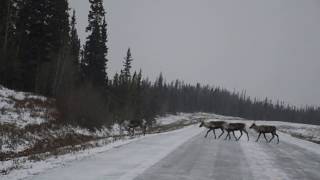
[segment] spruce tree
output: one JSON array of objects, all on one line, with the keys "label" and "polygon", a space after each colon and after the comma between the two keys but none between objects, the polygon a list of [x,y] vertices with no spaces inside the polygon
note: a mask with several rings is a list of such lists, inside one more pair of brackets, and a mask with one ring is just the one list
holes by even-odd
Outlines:
[{"label": "spruce tree", "polygon": [[76,25],[76,14],[74,9],[72,14],[70,26],[70,40],[71,52],[73,60],[73,64],[74,64],[76,70],[76,74],[73,75],[77,77],[75,78],[79,80],[80,76],[80,49],[81,45],[77,30]]},{"label": "spruce tree", "polygon": [[13,7],[14,0],[4,0],[0,2],[0,59],[0,83],[10,88],[15,88],[14,84],[17,84],[17,78],[19,74],[17,71],[19,66],[16,56],[16,48],[14,47],[15,43],[15,21],[17,9],[17,5]]},{"label": "spruce tree", "polygon": [[79,62],[80,52],[80,41],[77,30],[76,25],[77,24],[76,19],[76,13],[74,9],[73,11],[70,24],[70,34],[71,42],[70,42],[72,49],[72,55],[73,53],[76,58],[77,58],[77,62]]},{"label": "spruce tree", "polygon": [[106,67],[107,61],[108,61],[106,57],[108,50],[106,46],[107,38],[107,34],[105,18],[105,12],[102,0],[89,0],[91,7],[90,5],[91,10],[89,11],[88,20],[89,24],[87,28],[86,27],[86,32],[90,33],[85,44],[83,54],[82,68],[85,78],[86,79],[91,82],[94,86],[99,87],[106,87],[107,83],[107,78]]},{"label": "spruce tree", "polygon": [[129,81],[131,77],[130,71],[132,67],[131,64],[133,60],[131,53],[131,52],[130,48],[128,48],[126,57],[124,59],[124,63],[123,61],[124,65],[123,63],[124,68],[122,72],[124,77],[126,81]]},{"label": "spruce tree", "polygon": [[19,58],[23,63],[23,74],[24,80],[23,89],[27,91],[35,91],[37,73],[39,72],[40,66],[42,62],[49,61],[49,54],[48,39],[47,34],[49,34],[49,28],[47,27],[48,23],[44,24],[44,22],[48,22],[47,15],[47,11],[49,8],[47,2],[45,1],[38,2],[30,0],[25,0],[23,3],[22,8],[19,12],[19,17],[17,25],[19,44],[21,49],[19,53]]},{"label": "spruce tree", "polygon": [[17,29],[17,34],[19,50],[18,58],[22,61],[22,74],[24,79],[23,90],[35,92],[47,95],[52,95],[52,86],[53,82],[57,76],[57,72],[62,65],[63,61],[58,61],[59,51],[68,43],[69,31],[69,23],[68,4],[67,0],[44,0],[40,2],[31,0],[21,1],[21,9],[18,14]]},{"label": "spruce tree", "polygon": [[[36,83],[43,85],[41,91],[49,95],[57,96],[61,91],[65,91],[71,88],[73,84],[74,74],[75,64],[73,64],[73,57],[72,50],[70,46],[70,36],[69,15],[68,0],[50,0],[51,6],[49,14],[52,14],[52,18],[50,20],[48,25],[52,30],[52,36],[50,36],[50,43],[49,47],[51,47],[49,54],[50,60],[47,67],[45,63],[41,68],[40,76],[47,75],[48,79],[42,79],[44,80]],[[50,72],[46,72],[47,69]],[[48,66],[52,66],[51,68]]]},{"label": "spruce tree", "polygon": [[143,99],[142,82],[142,71],[140,70],[138,74],[135,71],[132,79],[132,88],[133,94],[132,107],[134,107],[134,115],[133,119],[137,121],[142,121],[143,117],[144,119],[143,106]]},{"label": "spruce tree", "polygon": [[130,68],[131,70],[131,63],[133,59],[131,55],[131,53],[130,48],[129,48],[123,62],[123,68],[120,73],[119,78],[119,87],[117,92],[119,99],[119,106],[122,112],[123,112],[122,116],[122,120],[128,120],[129,118],[131,121],[134,115],[134,108],[132,108],[132,106],[134,90],[132,85],[133,79],[131,79]]},{"label": "spruce tree", "polygon": [[0,48],[2,55],[5,53],[6,49],[6,44],[8,36],[9,23],[10,13],[11,5],[11,1],[9,0],[2,0],[0,3],[0,38]]}]

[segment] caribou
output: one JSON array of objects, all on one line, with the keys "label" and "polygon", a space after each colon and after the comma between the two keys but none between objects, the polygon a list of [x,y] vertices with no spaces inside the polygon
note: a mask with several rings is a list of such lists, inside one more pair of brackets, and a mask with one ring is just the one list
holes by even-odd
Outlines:
[{"label": "caribou", "polygon": [[[244,131],[246,133],[248,141],[249,141],[249,136],[247,131],[246,130],[246,124],[242,123],[225,123],[223,127],[227,132],[227,135],[224,140],[226,140],[229,136],[229,140],[231,139],[230,132],[232,132],[234,137],[235,137],[236,141],[238,141],[242,136]],[[234,132],[236,131],[240,131],[241,135],[240,134],[239,138],[236,137]]]},{"label": "caribou", "polygon": [[199,126],[200,128],[203,127],[207,128],[208,130],[205,136],[204,137],[206,138],[209,132],[212,131],[213,131],[213,133],[216,140],[216,136],[215,129],[220,129],[222,131],[220,135],[217,137],[219,138],[223,135],[224,131],[223,125],[227,122],[223,121],[211,121],[207,122],[205,121],[201,121],[200,125]]},{"label": "caribou", "polygon": [[135,132],[136,128],[140,128],[142,132],[143,136],[144,134],[145,136],[147,127],[146,122],[145,120],[140,121],[134,120],[130,120],[132,121],[125,121],[125,127],[126,127],[128,132],[130,136],[134,136],[135,134]]},{"label": "caribou", "polygon": [[[259,139],[261,134],[263,134],[265,139],[268,142],[266,143],[270,143],[273,140],[276,135],[277,137],[277,145],[279,142],[279,137],[277,133],[276,132],[276,127],[274,126],[263,125],[259,125],[259,126],[254,123],[250,126],[250,129],[254,129],[257,133],[259,133],[257,140],[256,138],[256,143]],[[271,133],[272,134],[272,138],[269,140],[267,139],[265,134],[267,133]]]}]

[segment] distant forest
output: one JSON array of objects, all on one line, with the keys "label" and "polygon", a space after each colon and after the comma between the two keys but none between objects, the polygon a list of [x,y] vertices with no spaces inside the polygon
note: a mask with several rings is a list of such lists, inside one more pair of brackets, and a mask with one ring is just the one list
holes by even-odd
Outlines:
[{"label": "distant forest", "polygon": [[86,30],[88,36],[83,44],[80,43],[76,27],[76,14],[74,10],[70,11],[67,0],[44,0],[40,1],[28,0],[0,0],[0,84],[13,89],[37,93],[50,97],[56,98],[61,114],[60,122],[79,125],[90,128],[100,127],[104,125],[110,125],[116,122],[121,123],[125,120],[140,121],[144,119],[151,125],[157,115],[162,115],[167,113],[188,112],[206,112],[232,116],[236,116],[254,120],[272,120],[316,124],[320,124],[320,107],[311,107],[299,108],[280,102],[272,102],[268,99],[260,100],[251,98],[244,93],[232,92],[219,87],[206,86],[198,84],[192,85],[179,80],[167,83],[161,72],[154,82],[143,76],[142,70],[133,72],[131,68],[133,60],[130,48],[124,55],[123,69],[112,77],[107,74],[108,61],[107,57],[109,48],[107,44],[108,38],[107,23],[105,18],[106,12],[103,6],[103,0],[90,0],[90,10],[88,16],[88,24]]}]

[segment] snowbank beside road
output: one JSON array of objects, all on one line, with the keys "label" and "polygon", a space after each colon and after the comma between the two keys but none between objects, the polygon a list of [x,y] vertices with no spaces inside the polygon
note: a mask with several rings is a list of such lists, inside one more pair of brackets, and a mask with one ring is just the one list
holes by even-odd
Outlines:
[{"label": "snowbank beside road", "polygon": [[[14,157],[26,156],[32,154],[51,151],[59,147],[71,145],[70,142],[78,144],[99,138],[101,138],[120,135],[120,131],[117,124],[110,128],[104,127],[99,130],[91,131],[87,129],[59,123],[54,121],[60,117],[59,113],[56,108],[56,104],[55,99],[45,97],[26,92],[22,92],[11,90],[0,85],[0,159],[3,160],[11,159]],[[0,168],[0,174],[3,169]]]},{"label": "snowbank beside road", "polygon": [[189,123],[194,122],[198,122],[202,120],[244,120],[241,118],[237,117],[225,116],[211,113],[207,113],[199,112],[197,113],[177,113],[176,115],[168,114],[164,116],[160,116],[156,118],[156,123],[159,125],[165,125],[177,123],[183,123],[187,122]]}]

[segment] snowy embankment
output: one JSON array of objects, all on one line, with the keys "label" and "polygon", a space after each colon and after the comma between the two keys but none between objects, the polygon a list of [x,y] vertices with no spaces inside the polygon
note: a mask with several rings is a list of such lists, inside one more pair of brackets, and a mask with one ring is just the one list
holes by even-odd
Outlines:
[{"label": "snowy embankment", "polygon": [[[54,99],[52,99],[30,93],[13,91],[0,85],[0,164],[0,174],[7,174],[14,169],[25,168],[29,167],[28,162],[46,160],[51,157],[69,153],[73,151],[78,151],[85,148],[89,148],[103,145],[112,141],[120,135],[120,129],[118,125],[115,125],[109,128],[105,127],[99,130],[91,131],[83,128],[61,124],[57,120],[60,116],[56,108]],[[96,141],[106,137],[116,137],[114,138],[109,138],[102,140]]]},{"label": "snowy embankment", "polygon": [[243,120],[242,118],[236,117],[226,116],[209,113],[205,113],[200,112],[196,113],[178,113],[175,115],[169,114],[162,117],[158,117],[156,120],[157,124],[161,125],[165,125],[179,123],[185,124],[190,123],[196,123],[202,120],[216,120],[220,119],[225,120]]},{"label": "snowy embankment", "polygon": [[56,112],[54,108],[52,108],[54,103],[55,103],[53,99],[49,99],[45,97],[41,96],[37,96],[31,93],[19,92],[8,89],[0,85],[0,123],[5,124],[3,123],[14,124],[19,127],[24,127],[27,125],[36,124],[40,124],[51,120]]},{"label": "snowy embankment", "polygon": [[80,144],[80,143],[112,135],[119,135],[119,128],[115,126],[111,128],[102,128],[101,130],[91,131],[78,127],[63,125],[56,121],[59,119],[59,113],[56,109],[55,100],[41,96],[35,95],[31,93],[13,91],[0,85],[0,160],[11,159],[9,158],[25,156],[35,153],[40,153],[55,149],[63,146]]}]

